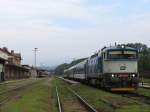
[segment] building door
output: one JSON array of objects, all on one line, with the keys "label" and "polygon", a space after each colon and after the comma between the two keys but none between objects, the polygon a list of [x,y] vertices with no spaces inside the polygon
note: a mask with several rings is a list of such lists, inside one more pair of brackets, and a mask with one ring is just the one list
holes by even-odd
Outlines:
[{"label": "building door", "polygon": [[3,66],[5,65],[1,64],[0,65],[0,81],[4,81],[4,75]]}]

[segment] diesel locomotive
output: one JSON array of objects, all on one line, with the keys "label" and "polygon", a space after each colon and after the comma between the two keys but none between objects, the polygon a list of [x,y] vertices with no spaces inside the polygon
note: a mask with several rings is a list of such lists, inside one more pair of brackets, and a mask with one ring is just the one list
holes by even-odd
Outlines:
[{"label": "diesel locomotive", "polygon": [[108,89],[112,91],[133,91],[137,89],[138,87],[139,82],[138,65],[138,50],[134,48],[128,47],[121,45],[117,46],[105,47],[95,54],[91,56],[87,59],[69,68],[64,71],[65,77],[75,80],[84,81],[84,82],[99,86],[100,87]]}]

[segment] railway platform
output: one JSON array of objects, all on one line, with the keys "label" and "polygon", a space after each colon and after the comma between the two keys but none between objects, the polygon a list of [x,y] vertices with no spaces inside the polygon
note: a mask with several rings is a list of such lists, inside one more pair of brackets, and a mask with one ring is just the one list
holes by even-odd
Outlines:
[{"label": "railway platform", "polygon": [[79,84],[80,82],[75,81],[63,78],[64,77],[57,77],[60,79],[64,80],[64,81],[69,83],[72,84]]},{"label": "railway platform", "polygon": [[143,88],[147,88],[150,89],[150,85],[146,84],[148,83],[142,83],[144,84],[140,83],[139,86],[139,87]]}]

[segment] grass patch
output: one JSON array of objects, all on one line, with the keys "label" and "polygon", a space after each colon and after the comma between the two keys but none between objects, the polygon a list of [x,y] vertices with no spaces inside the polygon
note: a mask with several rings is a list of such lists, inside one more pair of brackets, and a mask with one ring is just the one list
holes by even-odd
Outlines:
[{"label": "grass patch", "polygon": [[115,112],[150,112],[149,108],[150,109],[148,106],[144,105],[133,105],[131,106],[125,106],[121,108],[116,110]]},{"label": "grass patch", "polygon": [[140,88],[138,88],[136,92],[140,94],[141,95],[150,97],[150,89]]}]

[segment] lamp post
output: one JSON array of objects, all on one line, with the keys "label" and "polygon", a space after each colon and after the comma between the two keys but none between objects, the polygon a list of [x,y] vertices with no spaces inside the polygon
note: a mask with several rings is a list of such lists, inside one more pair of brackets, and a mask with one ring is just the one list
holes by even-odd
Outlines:
[{"label": "lamp post", "polygon": [[34,67],[36,68],[37,67],[36,63],[37,65],[37,54],[38,48],[34,48],[33,52],[34,50]]}]

